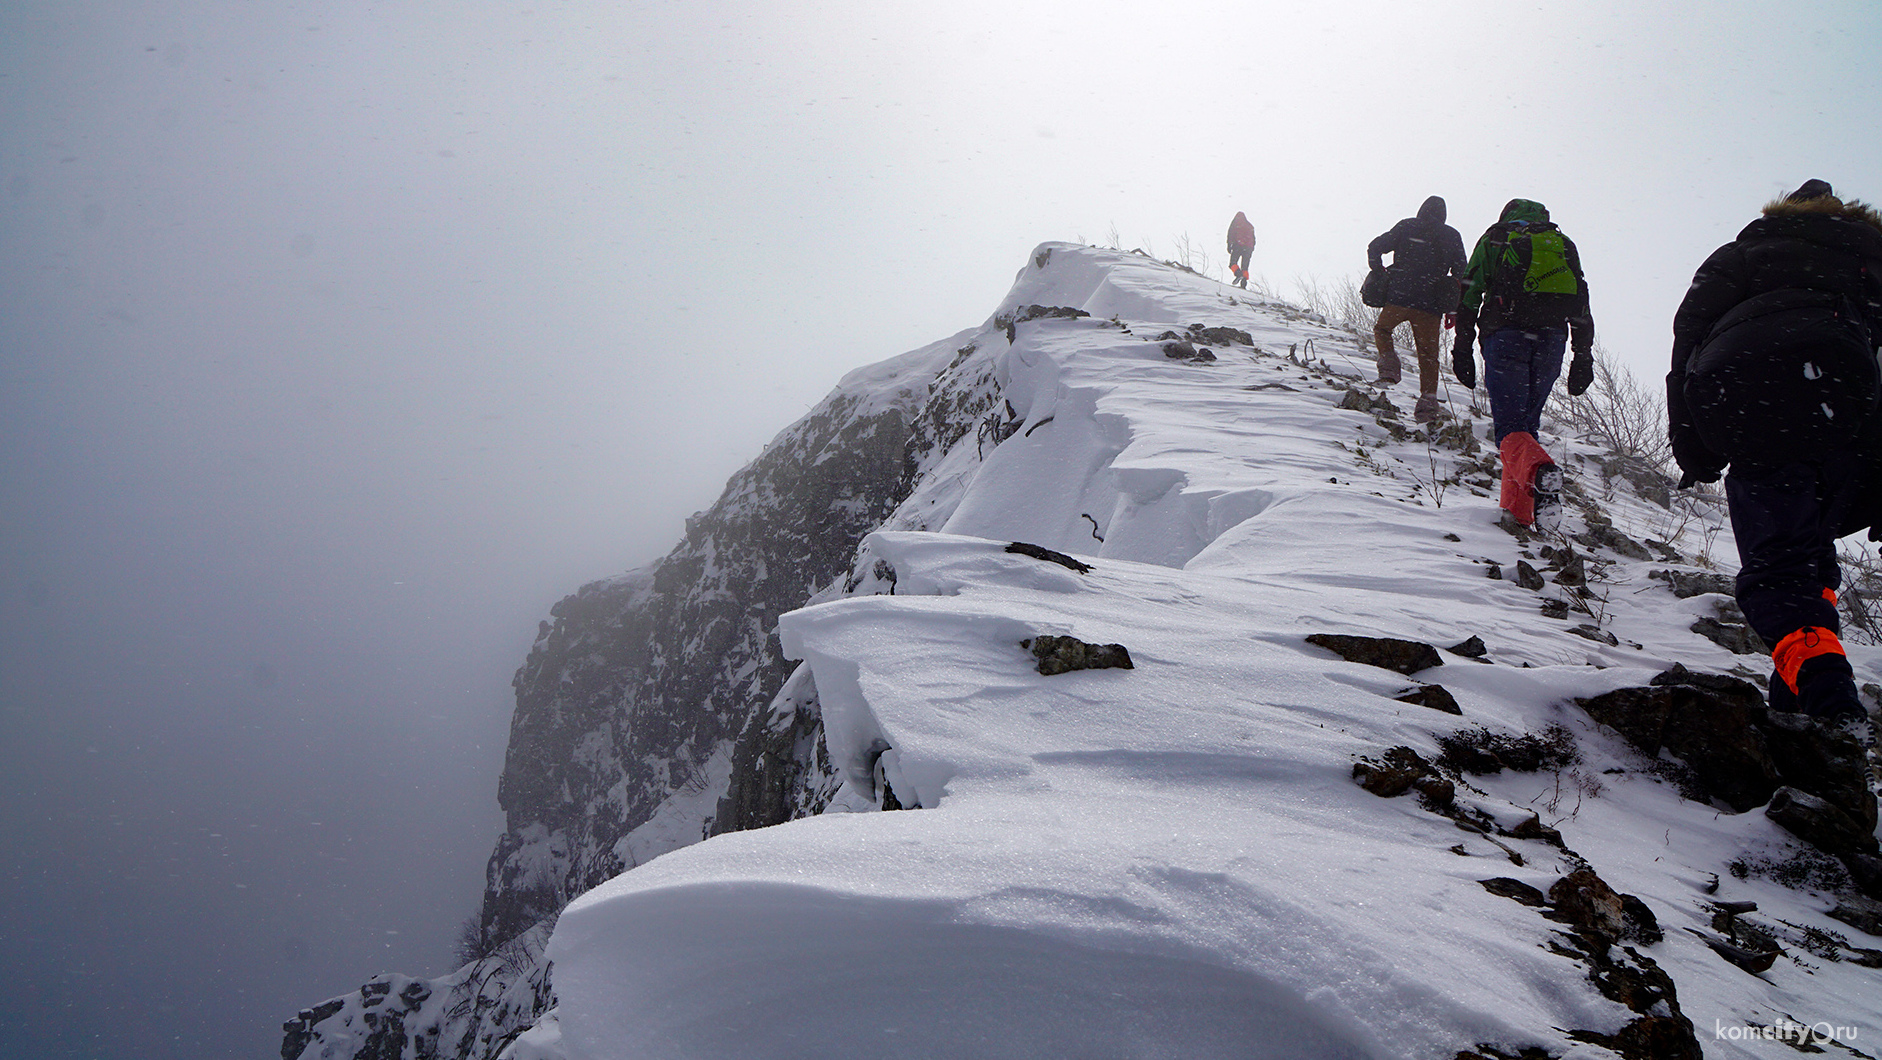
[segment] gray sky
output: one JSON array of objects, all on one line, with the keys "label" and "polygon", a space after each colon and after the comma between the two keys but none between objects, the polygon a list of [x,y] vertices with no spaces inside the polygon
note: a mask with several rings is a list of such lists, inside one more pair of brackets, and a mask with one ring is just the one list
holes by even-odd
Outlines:
[{"label": "gray sky", "polygon": [[549,606],[567,591],[661,555],[734,470],[849,370],[981,322],[1039,241],[1111,238],[1170,257],[1186,235],[1220,271],[1222,234],[1236,209],[1256,224],[1255,271],[1277,289],[1363,270],[1364,243],[1437,193],[1469,242],[1512,195],[1542,200],[1582,248],[1602,343],[1657,386],[1674,308],[1696,264],[1776,194],[1816,175],[1861,198],[1882,198],[1882,148],[1874,134],[1882,6],[1834,2],[1778,14],[1768,5],[1507,4],[1011,3],[259,4],[206,0],[14,0],[0,9],[0,815],[0,1054],[140,1058],[273,1055],[280,1020],[383,969],[436,974],[480,891],[515,670]]}]

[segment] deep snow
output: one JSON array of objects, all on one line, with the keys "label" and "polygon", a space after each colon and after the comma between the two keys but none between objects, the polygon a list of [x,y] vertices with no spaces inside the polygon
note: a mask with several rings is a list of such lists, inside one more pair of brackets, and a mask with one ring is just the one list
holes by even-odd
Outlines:
[{"label": "deep snow", "polygon": [[[1349,335],[1295,311],[1131,254],[1048,243],[973,342],[963,369],[990,358],[1018,427],[991,451],[943,459],[859,556],[853,592],[783,616],[780,637],[822,705],[830,755],[849,775],[831,812],[768,829],[728,834],[652,859],[574,901],[548,943],[560,1009],[515,1045],[516,1058],[773,1057],[1449,1057],[1476,1044],[1546,1045],[1559,1056],[1612,1055],[1562,1040],[1567,1028],[1612,1032],[1632,1017],[1546,944],[1558,926],[1477,882],[1508,875],[1545,889],[1575,863],[1543,842],[1476,838],[1407,798],[1382,801],[1353,783],[1353,762],[1403,743],[1435,758],[1436,736],[1463,728],[1532,733],[1556,723],[1573,732],[1583,759],[1570,770],[1480,778],[1462,797],[1507,825],[1536,813],[1613,886],[1647,901],[1667,935],[1642,951],[1671,974],[1708,1057],[1787,1055],[1775,1043],[1745,1042],[1742,1028],[1790,1019],[1847,1028],[1867,1055],[1882,1037],[1882,972],[1795,949],[1761,977],[1724,962],[1701,942],[1717,899],[1755,899],[1764,918],[1882,945],[1827,916],[1826,896],[1727,871],[1738,857],[1781,856],[1797,843],[1765,818],[1687,801],[1569,701],[1646,681],[1675,662],[1715,673],[1750,664],[1688,630],[1719,598],[1677,599],[1638,562],[1611,556],[1588,614],[1543,618],[1538,593],[1485,575],[1531,548],[1497,526],[1494,496],[1450,477],[1458,452],[1391,434],[1373,414],[1335,407],[1371,369]],[[1598,477],[1581,439],[1543,437],[1624,533],[1729,567],[1735,555],[1718,511],[1670,512]],[[1404,637],[1442,646],[1481,636],[1489,664],[1453,655],[1414,678],[1342,661],[1303,640],[1312,632]],[[1127,646],[1136,667],[1039,676],[1021,641],[1044,633]],[[1246,329],[1255,345],[1215,344],[1213,364],[1169,360],[1156,336],[1191,323]],[[1418,683],[1442,683],[1463,706],[1461,719],[1394,699]],[[884,379],[959,359],[959,336],[896,360]],[[1015,539],[1083,557],[1089,573],[1003,550]],[[1083,308],[1090,318],[1035,320],[1003,324],[1031,304]],[[1852,648],[1861,681],[1876,680],[1876,651]],[[912,811],[877,813],[884,781]],[[1611,646],[1569,632],[1580,623],[1615,635]]]}]

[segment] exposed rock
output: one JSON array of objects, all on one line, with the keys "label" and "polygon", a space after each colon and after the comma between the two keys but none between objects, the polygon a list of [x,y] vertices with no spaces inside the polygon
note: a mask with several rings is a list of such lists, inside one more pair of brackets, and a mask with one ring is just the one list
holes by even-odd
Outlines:
[{"label": "exposed rock", "polygon": [[1536,568],[1525,560],[1519,560],[1516,566],[1516,576],[1514,580],[1522,588],[1534,591],[1538,591],[1545,587],[1544,580]]},{"label": "exposed rock", "polygon": [[1861,897],[1851,896],[1844,898],[1829,912],[1829,916],[1871,935],[1882,936],[1882,901]]},{"label": "exposed rock", "polygon": [[1666,569],[1649,571],[1649,577],[1666,582],[1677,597],[1683,599],[1699,595],[1716,593],[1731,596],[1735,591],[1735,582],[1732,576],[1711,572],[1701,572]]},{"label": "exposed rock", "polygon": [[1607,943],[1618,941],[1627,929],[1620,896],[1615,892],[1590,869],[1583,868],[1573,872],[1554,883],[1547,893],[1547,900],[1553,916],[1584,934]]},{"label": "exposed rock", "polygon": [[[1735,681],[1724,692],[1691,683],[1669,683],[1655,687],[1622,689],[1577,702],[1592,718],[1614,729],[1630,744],[1651,757],[1664,748],[1687,764],[1706,793],[1742,813],[1764,803],[1778,787],[1778,772],[1765,749],[1764,740],[1752,722],[1761,699],[1752,685]],[[1717,678],[1713,684],[1734,679]]]},{"label": "exposed rock", "polygon": [[1071,307],[1047,307],[1036,305],[1030,305],[1017,309],[1013,314],[996,317],[994,322],[995,326],[1004,329],[1009,343],[1016,339],[1015,325],[1028,321],[1042,319],[1077,319],[1089,317],[1089,313],[1083,310]]},{"label": "exposed rock", "polygon": [[1656,916],[1643,900],[1634,895],[1622,893],[1620,897],[1622,904],[1622,913],[1626,926],[1623,933],[1624,938],[1647,945],[1654,945],[1663,940],[1664,935]]},{"label": "exposed rock", "polygon": [[1479,881],[1482,886],[1492,894],[1512,899],[1530,907],[1542,907],[1548,902],[1542,891],[1530,885],[1508,877],[1498,877]]},{"label": "exposed rock", "polygon": [[822,738],[822,714],[811,670],[802,666],[775,699],[769,712],[755,712],[735,745],[728,788],[719,803],[715,821],[788,820],[820,813],[840,787],[841,773],[831,761]]},{"label": "exposed rock", "polygon": [[1081,574],[1088,573],[1092,570],[1091,566],[1065,554],[1027,543],[1013,542],[1003,550],[1008,553],[1019,554],[1064,566]]},{"label": "exposed rock", "polygon": [[1454,1060],[1556,1060],[1556,1055],[1541,1046],[1527,1046],[1509,1052],[1497,1045],[1488,1043],[1479,1043],[1474,1050],[1463,1050],[1457,1053]]},{"label": "exposed rock", "polygon": [[1838,809],[1865,832],[1872,832],[1877,824],[1877,801],[1867,781],[1868,773],[1864,752],[1849,735],[1829,728],[1802,714],[1770,711],[1763,716],[1761,729],[1778,771],[1788,785],[1822,799]]},{"label": "exposed rock", "polygon": [[1882,900],[1882,858],[1874,854],[1859,852],[1844,855],[1842,859],[1844,865],[1858,889],[1869,898]]},{"label": "exposed rock", "polygon": [[1700,616],[1688,629],[1735,654],[1748,655],[1763,655],[1768,653],[1762,642],[1746,624],[1728,624],[1707,616]]},{"label": "exposed rock", "polygon": [[1444,650],[1465,657],[1475,659],[1482,659],[1487,653],[1487,648],[1480,636],[1474,635],[1463,641]]},{"label": "exposed rock", "polygon": [[1733,703],[1755,718],[1764,705],[1763,693],[1754,685],[1740,677],[1691,671],[1680,663],[1675,663],[1671,668],[1656,675],[1648,682],[1652,687],[1686,686],[1700,689]]},{"label": "exposed rock", "polygon": [[1188,329],[1195,342],[1216,345],[1229,345],[1254,346],[1252,336],[1247,331],[1227,326],[1206,326],[1199,324],[1189,324]]},{"label": "exposed rock", "polygon": [[1572,925],[1573,935],[1558,935],[1554,951],[1586,964],[1589,980],[1603,995],[1639,1015],[1613,1034],[1579,1030],[1567,1032],[1571,1039],[1605,1047],[1630,1060],[1702,1060],[1703,1055],[1690,1020],[1683,1015],[1672,978],[1651,959],[1623,941],[1631,935],[1658,937],[1657,922],[1649,930],[1643,922],[1629,920],[1628,904],[1590,869],[1582,868],[1557,881],[1549,890],[1549,917]]},{"label": "exposed rock", "polygon": [[1827,801],[1792,787],[1782,787],[1771,798],[1765,812],[1769,818],[1794,834],[1824,851],[1833,855],[1849,852],[1875,852],[1878,844],[1872,829],[1865,829],[1847,814]]},{"label": "exposed rock", "polygon": [[1542,600],[1540,607],[1540,614],[1544,617],[1560,620],[1566,619],[1569,613],[1569,606],[1566,601],[1552,598]]},{"label": "exposed rock", "polygon": [[1022,647],[1029,648],[1037,661],[1036,668],[1041,675],[1051,676],[1078,670],[1111,668],[1134,669],[1127,649],[1121,644],[1096,645],[1067,636],[1042,635],[1019,643]]},{"label": "exposed rock", "polygon": [[1424,706],[1453,715],[1461,715],[1462,711],[1454,696],[1446,689],[1440,685],[1431,684],[1423,686],[1396,697],[1395,701]]},{"label": "exposed rock", "polygon": [[428,981],[395,974],[378,975],[355,992],[303,1011],[283,1024],[283,1060],[350,1057],[356,1060],[438,1060],[494,1056],[554,1002],[542,953],[551,926],[547,921],[448,976]]},{"label": "exposed rock", "polygon": [[1567,587],[1585,586],[1587,582],[1585,559],[1579,554],[1572,554],[1563,563],[1554,579],[1557,584]]},{"label": "exposed rock", "polygon": [[[1598,1045],[1628,1060],[1703,1060],[1692,1022],[1683,1015],[1671,976],[1626,941],[1659,942],[1662,936],[1655,917],[1638,898],[1617,894],[1590,869],[1584,867],[1555,882],[1546,896],[1532,886],[1507,877],[1480,881],[1487,891],[1533,906],[1547,906],[1543,916],[1571,926],[1573,934],[1556,934],[1548,945],[1552,952],[1585,965],[1589,980],[1603,996],[1638,1015],[1613,1033],[1578,1030],[1564,1032],[1570,1040]],[[1537,1046],[1509,1052],[1498,1046],[1479,1043],[1475,1050],[1459,1051],[1455,1060],[1546,1060],[1554,1055]]]},{"label": "exposed rock", "polygon": [[1586,533],[1577,536],[1577,540],[1590,547],[1604,547],[1620,556],[1637,560],[1646,560],[1651,558],[1646,547],[1614,528],[1611,523],[1591,521]]},{"label": "exposed rock", "polygon": [[1166,358],[1202,363],[1213,362],[1217,359],[1214,353],[1206,348],[1198,347],[1186,339],[1179,339],[1163,343],[1161,349]]},{"label": "exposed rock", "polygon": [[1598,626],[1583,623],[1571,628],[1567,632],[1585,639],[1610,646],[1618,646],[1619,640],[1613,633],[1601,630]]},{"label": "exposed rock", "polygon": [[1506,769],[1524,773],[1568,767],[1580,758],[1572,732],[1561,726],[1550,726],[1541,732],[1516,735],[1493,732],[1485,727],[1437,736],[1441,752],[1438,765],[1469,775],[1495,775]]},{"label": "exposed rock", "polygon": [[283,1060],[298,1060],[305,1047],[314,1040],[316,1026],[342,1010],[346,1004],[347,998],[335,998],[320,1005],[301,1010],[297,1016],[283,1023],[284,1037],[282,1051]]},{"label": "exposed rock", "polygon": [[1408,675],[1444,663],[1435,648],[1428,644],[1400,639],[1331,634],[1311,634],[1306,639],[1308,643],[1328,649],[1347,661],[1384,668]]},{"label": "exposed rock", "polygon": [[[1480,453],[1481,445],[1470,423],[1466,422],[1454,422],[1430,431],[1429,437],[1432,443],[1468,455]],[[1464,468],[1460,465],[1458,472],[1460,476],[1464,473]]]},{"label": "exposed rock", "polygon": [[1370,393],[1360,387],[1350,388],[1335,407],[1340,409],[1370,413],[1383,424],[1388,420],[1396,420],[1400,415],[1399,408],[1382,395]]},{"label": "exposed rock", "polygon": [[1541,841],[1559,848],[1565,846],[1559,830],[1542,824],[1539,815],[1532,815],[1502,833],[1511,838]]},{"label": "exposed rock", "polygon": [[1455,795],[1455,785],[1414,750],[1403,745],[1388,750],[1381,761],[1362,759],[1353,765],[1353,778],[1367,791],[1383,798],[1393,798],[1417,789],[1426,808],[1440,811],[1451,806]]}]

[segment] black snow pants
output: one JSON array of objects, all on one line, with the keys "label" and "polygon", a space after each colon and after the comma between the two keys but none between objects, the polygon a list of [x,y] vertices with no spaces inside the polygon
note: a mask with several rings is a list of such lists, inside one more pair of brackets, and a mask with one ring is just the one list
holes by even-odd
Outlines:
[{"label": "black snow pants", "polygon": [[1774,650],[1775,671],[1771,685],[1771,708],[1827,717],[1850,710],[1857,702],[1851,672],[1838,640],[1840,628],[1834,593],[1842,585],[1835,540],[1861,498],[1865,463],[1852,453],[1838,452],[1814,462],[1765,465],[1735,462],[1725,479],[1729,511],[1742,565],[1735,584],[1736,598],[1752,629]]}]

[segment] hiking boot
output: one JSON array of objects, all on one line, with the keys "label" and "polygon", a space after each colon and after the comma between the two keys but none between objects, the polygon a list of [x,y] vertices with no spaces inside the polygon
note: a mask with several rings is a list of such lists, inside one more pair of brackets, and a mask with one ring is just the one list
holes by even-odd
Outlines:
[{"label": "hiking boot", "polygon": [[1377,365],[1378,369],[1377,385],[1384,387],[1395,385],[1401,381],[1402,376],[1400,363],[1395,355],[1389,361],[1384,357],[1379,358]]},{"label": "hiking boot", "polygon": [[1437,422],[1447,417],[1444,408],[1437,398],[1435,394],[1420,395],[1415,404],[1413,414],[1414,422],[1422,424]]},{"label": "hiking boot", "polygon": [[[1805,661],[1796,673],[1797,688],[1793,697],[1782,677],[1774,672],[1771,683],[1773,709],[1791,709],[1811,716],[1827,724],[1840,723],[1844,718],[1867,722],[1867,713],[1856,690],[1852,668],[1845,655],[1838,652],[1814,656]],[[1785,700],[1790,701],[1781,707],[1777,704]]]},{"label": "hiking boot", "polygon": [[1533,481],[1533,527],[1542,531],[1554,531],[1559,529],[1563,514],[1561,495],[1563,479],[1560,467],[1551,462],[1537,465]]}]

